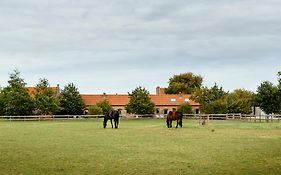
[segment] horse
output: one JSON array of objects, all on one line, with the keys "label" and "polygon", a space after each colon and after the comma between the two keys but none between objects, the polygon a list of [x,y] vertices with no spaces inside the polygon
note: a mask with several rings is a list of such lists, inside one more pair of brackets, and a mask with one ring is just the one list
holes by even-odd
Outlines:
[{"label": "horse", "polygon": [[103,128],[106,128],[107,124],[107,121],[110,120],[112,128],[113,128],[113,125],[112,120],[114,120],[114,125],[116,130],[118,128],[120,113],[120,111],[118,110],[112,110],[108,112],[107,112],[104,117],[103,126]]},{"label": "horse", "polygon": [[182,120],[183,116],[182,112],[177,112],[179,111],[174,112],[170,111],[167,116],[167,117],[166,121],[167,125],[168,128],[172,128],[172,121],[175,120],[177,121],[176,129],[177,128],[179,124],[181,128],[182,126]]}]

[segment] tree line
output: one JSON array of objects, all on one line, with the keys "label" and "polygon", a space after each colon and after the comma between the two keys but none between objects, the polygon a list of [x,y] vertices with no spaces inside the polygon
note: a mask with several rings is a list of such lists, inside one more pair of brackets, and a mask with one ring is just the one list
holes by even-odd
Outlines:
[{"label": "tree line", "polygon": [[[243,89],[237,89],[232,92],[227,92],[215,83],[212,87],[203,86],[203,77],[189,72],[177,75],[175,75],[169,79],[168,86],[165,90],[165,94],[191,94],[191,99],[196,102],[200,103],[200,109],[201,113],[210,113],[214,114],[223,113],[241,113],[248,114],[252,113],[252,108],[256,106],[261,108],[264,112],[268,114],[281,112],[281,72],[278,72],[278,84],[274,85],[272,82],[266,81],[262,82],[258,87],[256,93]],[[84,114],[85,108],[84,102],[78,90],[73,83],[67,84],[57,97],[55,93],[50,87],[48,80],[44,78],[39,80],[38,84],[36,85],[34,95],[29,94],[24,81],[20,76],[20,72],[16,70],[13,73],[9,74],[8,86],[0,89],[0,115],[11,115],[15,116],[22,115],[30,115],[34,114],[39,115],[50,115],[54,114],[69,115],[79,115]],[[125,107],[128,113],[141,114],[153,114],[155,111],[155,105],[152,101],[147,90],[140,86],[129,93],[130,101]],[[94,105],[88,109],[88,114],[103,114],[113,109],[112,108],[109,102],[105,100]],[[184,113],[193,113],[192,108],[188,102],[187,102],[180,105],[177,110],[181,111]]]},{"label": "tree line", "polygon": [[201,104],[200,109],[201,113],[217,114],[220,113],[239,113],[248,114],[252,113],[252,107],[260,107],[266,114],[270,114],[274,113],[276,114],[281,112],[281,71],[277,73],[278,78],[278,82],[276,86],[272,82],[266,81],[262,82],[258,87],[256,92],[252,92],[244,89],[237,89],[232,92],[227,92],[221,87],[216,84],[209,88],[202,85],[203,81],[203,77],[199,75],[195,75],[192,73],[187,73],[176,75],[169,79],[169,86],[165,89],[165,93],[170,94],[175,94],[186,93],[191,94],[191,99]]},{"label": "tree line", "polygon": [[61,92],[59,96],[56,95],[54,91],[50,87],[48,80],[44,78],[39,80],[39,81],[35,88],[34,94],[30,95],[24,81],[20,76],[20,72],[16,69],[13,73],[9,74],[9,78],[7,87],[1,88],[0,95],[0,115],[14,116],[37,115],[45,115],[60,114],[64,115],[83,114],[85,106],[83,99],[82,99],[78,90],[73,83],[67,84]]}]

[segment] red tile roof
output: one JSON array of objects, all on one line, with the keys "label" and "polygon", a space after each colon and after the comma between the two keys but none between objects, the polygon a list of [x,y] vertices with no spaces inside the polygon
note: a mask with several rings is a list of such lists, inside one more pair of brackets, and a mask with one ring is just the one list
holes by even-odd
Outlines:
[{"label": "red tile roof", "polygon": [[[197,103],[191,100],[188,99],[190,99],[190,95],[188,94],[160,94],[158,95],[150,95],[151,99],[156,105],[157,106],[177,106],[189,100],[189,103],[193,106],[199,106],[199,103]],[[130,96],[128,95],[111,95],[113,94],[105,95],[93,94],[91,95],[81,95],[87,107],[88,106],[93,105],[104,100],[108,100],[111,105],[114,106],[124,106],[129,102],[130,98]]]},{"label": "red tile roof", "polygon": [[[28,92],[30,96],[34,96],[36,87],[26,87],[28,90]],[[55,95],[58,94],[59,90],[59,87],[50,87],[53,91],[55,94]]]}]

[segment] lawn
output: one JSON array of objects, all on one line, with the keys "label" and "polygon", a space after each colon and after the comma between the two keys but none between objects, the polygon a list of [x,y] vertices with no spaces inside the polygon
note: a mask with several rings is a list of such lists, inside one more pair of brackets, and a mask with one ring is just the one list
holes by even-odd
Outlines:
[{"label": "lawn", "polygon": [[78,174],[177,174],[251,174],[255,175],[274,174],[281,174],[281,123],[254,123],[223,121],[213,121],[207,126],[199,126],[197,121],[183,120],[183,128],[173,129],[166,128],[164,119],[150,119],[120,120],[120,129],[102,129],[102,119],[89,119],[87,120],[53,121],[18,121],[14,122],[0,121],[0,174],[22,174],[26,175],[39,174]]}]

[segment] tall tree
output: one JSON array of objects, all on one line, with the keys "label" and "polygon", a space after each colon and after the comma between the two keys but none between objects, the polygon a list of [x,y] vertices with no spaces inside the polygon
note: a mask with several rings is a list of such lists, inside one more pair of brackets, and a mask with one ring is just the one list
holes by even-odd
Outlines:
[{"label": "tall tree", "polygon": [[226,101],[228,113],[237,113],[248,114],[252,113],[252,106],[254,98],[253,92],[242,89],[237,89],[233,91],[235,92],[230,93],[224,97]]},{"label": "tall tree", "polygon": [[1,86],[0,88],[0,115],[4,115],[4,107],[3,96]]},{"label": "tall tree", "polygon": [[280,85],[276,86],[274,86],[271,82],[267,81],[264,82],[263,81],[259,87],[258,87],[256,96],[255,97],[256,102],[264,112],[268,114],[275,113],[279,113],[281,108],[281,102]]},{"label": "tall tree", "polygon": [[68,83],[61,92],[60,97],[60,102],[61,112],[59,113],[66,115],[80,115],[84,113],[85,105],[83,100],[78,90],[74,84],[72,83]]},{"label": "tall tree", "polygon": [[49,115],[49,114],[51,115],[59,111],[59,101],[55,93],[50,87],[48,80],[44,78],[45,79],[40,79],[35,89],[34,99],[35,101],[35,106],[38,114]]},{"label": "tall tree", "polygon": [[25,115],[31,115],[34,108],[34,105],[32,99],[28,93],[28,91],[26,87],[25,88],[26,82],[25,84],[24,79],[20,78],[20,73],[18,70],[14,70],[14,72],[10,74],[8,84],[8,86],[4,88],[3,89],[1,94],[2,98],[2,113],[5,115],[16,116]]},{"label": "tall tree", "polygon": [[136,89],[131,92],[133,93],[129,93],[130,99],[129,103],[125,106],[125,110],[126,109],[128,113],[141,114],[153,114],[155,110],[155,105],[151,100],[149,93],[146,89],[141,87],[137,87]]},{"label": "tall tree", "polygon": [[227,111],[226,102],[223,100],[221,99],[228,93],[224,91],[222,87],[219,87],[216,83],[213,87],[209,88],[207,87],[203,87],[199,89],[196,89],[192,94],[191,99],[201,104],[200,108],[201,112],[206,113],[223,113]]},{"label": "tall tree", "polygon": [[175,75],[171,78],[169,80],[169,84],[168,88],[165,89],[165,93],[170,94],[180,94],[178,93],[190,94],[202,86],[203,78],[199,75],[195,75],[192,73],[185,73],[183,74]]}]

